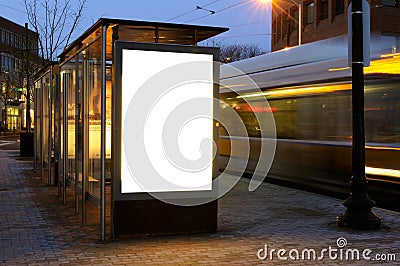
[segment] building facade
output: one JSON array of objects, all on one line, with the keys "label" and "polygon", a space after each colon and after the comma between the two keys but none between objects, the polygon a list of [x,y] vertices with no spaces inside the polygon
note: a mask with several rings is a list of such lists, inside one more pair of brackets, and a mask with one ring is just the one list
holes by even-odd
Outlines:
[{"label": "building facade", "polygon": [[[273,3],[272,14],[273,18],[272,29],[271,47],[272,51],[280,50],[286,47],[294,46],[299,44],[299,10],[301,10],[301,44],[339,36],[346,35],[348,30],[348,19],[347,10],[350,0],[281,0]],[[400,18],[400,8],[399,4],[400,0],[368,0],[370,7],[371,18],[370,16],[371,35],[381,35],[400,36],[400,25],[398,22]]]},{"label": "building facade", "polygon": [[0,64],[0,73],[1,95],[0,107],[1,131],[9,130],[18,131],[26,127],[26,98],[27,76],[29,77],[29,81],[30,88],[33,84],[32,77],[39,67],[41,63],[38,53],[38,34],[5,18],[0,16],[0,53],[1,57]]}]

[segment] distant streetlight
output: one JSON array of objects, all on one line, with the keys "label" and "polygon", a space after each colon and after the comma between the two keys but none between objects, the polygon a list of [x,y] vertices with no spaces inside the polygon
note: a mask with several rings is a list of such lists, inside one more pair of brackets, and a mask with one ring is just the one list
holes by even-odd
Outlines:
[{"label": "distant streetlight", "polygon": [[[299,28],[298,37],[298,45],[300,46],[302,42],[302,6],[301,2],[299,3],[294,0],[290,0],[292,3],[298,6],[299,15],[298,18],[298,30]],[[273,0],[256,0],[260,3],[265,4],[271,2],[272,4]]]}]

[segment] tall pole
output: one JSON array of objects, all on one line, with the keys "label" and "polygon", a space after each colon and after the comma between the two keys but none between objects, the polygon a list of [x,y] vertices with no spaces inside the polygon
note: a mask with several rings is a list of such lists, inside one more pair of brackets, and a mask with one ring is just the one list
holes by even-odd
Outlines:
[{"label": "tall pole", "polygon": [[298,30],[299,28],[298,35],[298,45],[300,46],[302,43],[302,2],[298,3],[294,0],[292,0],[290,1],[298,6]]},{"label": "tall pole", "polygon": [[4,106],[5,114],[4,116],[5,118],[3,126],[4,126],[4,132],[7,132],[8,130],[8,109],[9,95],[11,84],[11,80],[10,73],[6,72],[5,71],[6,76],[5,93]]},{"label": "tall pole", "polygon": [[343,203],[346,208],[345,212],[337,217],[337,225],[344,227],[366,230],[378,229],[381,225],[381,220],[371,210],[375,203],[368,197],[366,187],[367,183],[365,173],[365,139],[364,116],[364,77],[363,68],[364,64],[363,59],[363,21],[362,0],[353,0],[351,12],[352,34],[352,113],[353,126],[352,149],[352,165],[351,192],[349,196]]},{"label": "tall pole", "polygon": [[48,137],[48,151],[47,149],[48,155],[48,186],[51,186],[51,180],[52,170],[51,172],[52,164],[51,160],[52,154],[52,139],[53,141],[52,132],[52,116],[53,110],[52,106],[53,100],[53,67],[54,66],[50,65],[50,79],[48,95],[46,95],[46,100],[48,103],[48,116],[49,120]]},{"label": "tall pole", "polygon": [[101,240],[104,241],[106,232],[105,225],[106,227],[106,218],[105,199],[106,195],[105,190],[105,178],[106,172],[105,168],[106,158],[106,137],[107,131],[106,118],[106,98],[107,94],[106,75],[106,64],[107,58],[106,49],[107,43],[106,34],[108,26],[104,25],[102,29],[102,33],[101,64],[101,124],[101,153],[101,176],[100,205],[101,206],[100,210]]},{"label": "tall pole", "polygon": [[29,132],[31,131],[31,125],[30,106],[30,99],[31,101],[30,92],[29,72],[29,50],[28,31],[28,23],[25,23],[25,35],[26,51],[25,49],[26,57],[26,88],[27,92],[26,97],[27,104],[26,102],[26,131]]},{"label": "tall pole", "polygon": [[63,134],[62,138],[63,142],[62,150],[63,156],[63,182],[62,194],[63,196],[63,203],[65,206],[66,202],[66,197],[68,176],[69,172],[68,159],[68,92],[69,94],[68,89],[70,89],[70,80],[69,75],[70,75],[72,79],[72,73],[66,74],[68,73],[61,73],[62,77],[62,83],[60,87],[63,91],[62,90],[63,96],[62,105],[62,119],[63,125],[62,130],[63,128]]},{"label": "tall pole", "polygon": [[298,44],[300,47],[302,40],[302,4],[300,3],[298,4],[299,14],[299,20],[298,18],[299,23],[298,28],[299,26],[298,40]]}]

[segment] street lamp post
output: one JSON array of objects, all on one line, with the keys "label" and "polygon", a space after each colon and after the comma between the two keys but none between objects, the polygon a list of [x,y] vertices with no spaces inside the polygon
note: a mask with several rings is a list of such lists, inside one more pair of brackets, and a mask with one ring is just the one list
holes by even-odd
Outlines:
[{"label": "street lamp post", "polygon": [[26,50],[25,48],[26,58],[26,90],[27,88],[26,95],[26,132],[31,132],[31,122],[30,105],[31,97],[30,90],[29,63],[29,52],[30,46],[29,48],[28,33],[28,23],[25,23],[25,42]]},{"label": "street lamp post", "polygon": [[337,223],[339,226],[357,229],[369,230],[381,228],[381,220],[371,210],[375,203],[368,197],[366,189],[365,162],[365,139],[364,116],[364,77],[363,68],[364,64],[363,60],[363,21],[362,17],[363,11],[362,4],[362,0],[353,0],[351,14],[352,32],[351,36],[352,40],[352,45],[351,49],[352,55],[352,108],[353,114],[352,163],[351,194],[343,203],[346,208],[345,212],[337,217]]}]

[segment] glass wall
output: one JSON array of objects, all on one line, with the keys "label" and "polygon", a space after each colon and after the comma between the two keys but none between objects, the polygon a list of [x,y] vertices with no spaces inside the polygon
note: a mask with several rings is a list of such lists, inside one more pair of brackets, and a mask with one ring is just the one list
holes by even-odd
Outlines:
[{"label": "glass wall", "polygon": [[49,114],[50,110],[49,108],[51,103],[50,92],[50,73],[48,72],[39,78],[35,83],[36,94],[35,97],[35,116],[37,120],[35,131],[36,136],[35,139],[35,160],[37,168],[41,170],[41,178],[44,178],[44,170],[48,169],[49,163],[49,144],[52,138],[49,138],[49,120],[50,116]]},{"label": "glass wall", "polygon": [[51,65],[45,69],[44,74],[35,81],[35,97],[34,114],[31,114],[31,117],[34,117],[35,141],[35,170],[40,169],[42,179],[46,177],[47,179],[48,185],[56,185],[58,181],[58,165],[54,164],[56,155],[55,144],[58,139],[58,128],[59,128],[55,122],[56,118],[56,106],[59,106],[58,100],[55,96],[58,92],[57,80],[55,77],[54,79],[57,66]]},{"label": "glass wall", "polygon": [[63,123],[65,118],[65,121],[66,129],[63,125],[63,130],[66,134],[66,140],[65,147],[62,147],[63,151],[63,155],[65,155],[66,162],[64,165],[63,173],[66,178],[65,182],[67,186],[70,182],[75,183],[75,116],[75,107],[76,109],[75,94],[76,89],[75,82],[76,78],[75,63],[75,58],[73,58],[64,64],[60,68],[60,80],[62,91],[63,99],[66,99],[65,103],[65,107],[62,111],[66,111],[62,118]]},{"label": "glass wall", "polygon": [[[84,51],[85,59],[84,65],[85,83],[84,95],[85,105],[85,113],[84,128],[87,128],[85,137],[86,143],[85,147],[88,152],[85,155],[85,160],[87,160],[87,169],[85,169],[85,175],[87,182],[87,186],[86,186],[89,197],[94,204],[98,205],[100,201],[101,159],[101,79],[102,75],[101,60],[101,38],[93,43]],[[107,151],[107,156],[109,162],[111,153],[111,103],[109,100],[108,118],[109,124],[106,135]],[[107,80],[108,95],[111,95],[111,79]],[[109,172],[111,171],[109,166],[108,168]]]},{"label": "glass wall", "polygon": [[41,115],[42,103],[41,99],[42,91],[42,80],[40,79],[35,82],[35,104],[34,109],[35,107],[35,125],[34,129],[35,135],[35,154],[34,158],[35,170],[40,169],[41,169],[41,127],[42,120]]},{"label": "glass wall", "polygon": [[101,60],[98,51],[96,52],[94,45],[92,45],[88,50],[88,58],[87,63],[88,69],[87,76],[88,86],[86,92],[87,92],[88,108],[88,119],[89,139],[88,143],[89,153],[88,155],[89,159],[88,169],[89,179],[89,194],[94,196],[98,201],[100,198],[100,181],[101,169],[100,152],[101,154],[100,146],[101,138],[100,140],[101,128]]},{"label": "glass wall", "polygon": [[[62,110],[64,105],[63,100],[66,100],[66,105],[59,115],[60,127],[67,126],[66,133],[67,139],[63,142],[60,135],[60,141],[61,160],[67,155],[67,162],[63,171],[66,175],[67,181],[67,185],[74,187],[75,191],[88,199],[97,206],[100,206],[101,168],[101,88],[102,84],[101,45],[102,41],[100,37],[68,60],[60,68],[60,86],[61,84],[60,97],[61,101],[60,105]],[[107,68],[107,111],[106,116],[107,122],[106,145],[106,174],[109,179],[111,178],[111,90],[112,86],[111,82],[111,68]],[[64,154],[64,145],[67,149]]]},{"label": "glass wall", "polygon": [[54,179],[54,184],[59,186],[59,196],[61,191],[60,190],[62,183],[61,179],[59,178],[60,174],[60,141],[62,141],[60,138],[62,134],[60,134],[61,123],[60,120],[60,91],[58,70],[58,65],[53,67],[52,75],[53,73],[53,90],[52,97],[53,101],[52,116],[52,129],[53,127],[52,134],[53,134],[52,139],[52,155],[54,159],[54,173],[53,171]]},{"label": "glass wall", "polygon": [[86,101],[85,106],[87,107],[86,114],[86,119],[88,132],[87,136],[87,149],[88,151],[87,156],[88,162],[87,166],[88,184],[87,189],[91,198],[96,205],[98,205],[100,198],[100,186],[101,164],[100,156],[101,152],[101,146],[100,148],[101,138],[101,72],[101,40],[100,38],[86,49],[85,66],[85,86],[86,84],[85,93],[86,97],[84,97]]},{"label": "glass wall", "polygon": [[50,98],[50,71],[42,79],[42,89],[41,102],[42,100],[41,113],[42,120],[41,127],[42,127],[41,134],[41,151],[42,159],[41,166],[44,169],[48,169],[49,163],[49,138],[51,141],[51,137],[49,135],[49,129],[50,125],[49,121],[50,117],[50,103],[51,105]]},{"label": "glass wall", "polygon": [[[76,75],[76,85],[75,89],[71,90],[71,94],[75,93],[74,104],[71,103],[71,107],[74,106],[75,114],[75,120],[74,118],[75,126],[75,130],[74,134],[75,140],[75,167],[74,171],[75,185],[75,193],[82,193],[83,171],[83,155],[86,150],[84,150],[84,143],[83,139],[84,129],[84,110],[86,106],[83,102],[84,80],[84,60],[85,54],[84,50],[77,54],[75,63]],[[69,104],[68,104],[70,109],[70,102]],[[69,125],[71,122],[69,119]]]},{"label": "glass wall", "polygon": [[[83,138],[84,147],[83,152],[83,166],[85,185],[85,190],[90,199],[95,205],[99,206],[100,202],[101,172],[101,90],[102,80],[101,53],[101,38],[99,38],[84,50],[82,51],[83,59],[83,73],[84,77],[83,102]],[[107,86],[107,107],[106,118],[108,122],[106,132],[106,175],[111,176],[111,98],[111,68],[109,68],[106,82]]]}]

